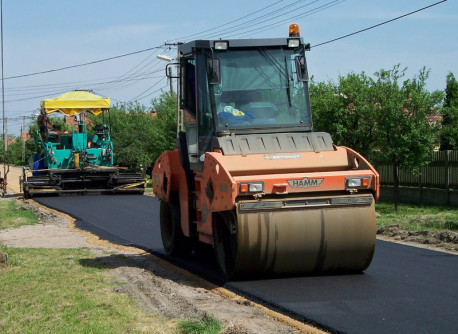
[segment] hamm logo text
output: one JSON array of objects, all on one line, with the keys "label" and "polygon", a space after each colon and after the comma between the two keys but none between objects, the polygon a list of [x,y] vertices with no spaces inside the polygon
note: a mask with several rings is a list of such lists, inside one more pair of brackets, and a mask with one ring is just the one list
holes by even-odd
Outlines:
[{"label": "hamm logo text", "polygon": [[310,179],[306,177],[301,180],[287,180],[287,181],[291,187],[296,188],[301,188],[316,187],[320,186],[320,185],[324,179],[323,178],[311,179]]}]

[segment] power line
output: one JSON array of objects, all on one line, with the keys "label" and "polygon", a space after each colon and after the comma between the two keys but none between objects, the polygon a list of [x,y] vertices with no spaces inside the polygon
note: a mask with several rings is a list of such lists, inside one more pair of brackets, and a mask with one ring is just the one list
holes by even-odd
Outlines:
[{"label": "power line", "polygon": [[142,97],[141,96],[145,94],[145,93],[149,91],[161,82],[164,78],[158,81],[150,87],[132,99],[133,100],[131,101],[136,100],[140,98],[144,98],[150,95],[151,94],[146,95]]},{"label": "power line", "polygon": [[383,22],[372,26],[340,37],[324,42],[318,44],[310,47],[316,47],[320,46],[346,38],[360,33],[383,25],[416,13],[432,7],[444,2],[448,1],[447,0],[443,0],[433,4],[408,13],[389,20]]},{"label": "power line", "polygon": [[[269,22],[269,19],[265,20],[259,23],[268,22],[266,25],[252,29],[250,32],[243,35],[240,37],[246,37],[256,31],[263,31],[267,28],[272,28],[272,27],[281,25],[291,21],[306,17],[337,5],[347,0],[334,0],[329,2],[301,13],[294,16],[283,19],[279,21],[274,22]],[[320,0],[316,0],[306,5],[307,6],[319,1]],[[278,18],[285,15],[279,15],[273,18]],[[304,5],[300,8],[305,7]]]},{"label": "power line", "polygon": [[[122,75],[120,75],[104,79],[106,81],[95,80],[89,81],[81,81],[69,82],[61,84],[38,85],[21,88],[16,87],[9,90],[16,92],[8,95],[11,97],[14,96],[30,96],[31,93],[35,93],[33,97],[29,97],[10,99],[7,101],[8,103],[25,101],[52,95],[60,94],[68,90],[72,90],[76,88],[90,88],[93,90],[108,90],[112,91],[121,89],[140,82],[146,80],[157,78],[162,78],[163,76],[153,75],[163,71],[163,68],[153,67],[160,62],[152,55],[155,55],[159,49],[155,49],[154,52],[140,62]],[[168,53],[170,52],[170,48],[166,48]],[[60,90],[56,92],[57,85]],[[25,91],[29,91],[30,93],[26,93]]]},{"label": "power line", "polygon": [[167,82],[164,86],[148,94],[143,96],[142,98],[145,98],[151,96],[160,91],[168,87],[169,85]]},{"label": "power line", "polygon": [[[255,17],[246,22],[239,23],[233,26],[233,23],[242,21],[244,19],[251,17],[277,5],[285,0],[280,0],[251,13],[229,22],[207,30],[203,33],[228,26],[215,34],[219,34],[225,32],[231,33],[238,27],[237,31],[239,36],[245,36],[250,33],[269,28],[283,23],[289,20],[301,18],[329,8],[346,0],[335,0],[326,3],[313,9],[298,14],[292,17],[279,20],[254,29],[248,29],[256,22],[264,23],[270,20],[275,20],[299,9],[310,5],[320,0],[310,1],[309,3],[297,6],[305,0],[299,0],[263,14]],[[102,82],[95,81],[92,85],[88,85],[87,82],[82,82],[82,85],[95,87],[99,90],[108,90],[119,89],[143,80],[150,79],[147,73],[154,73],[157,71],[145,72],[140,72],[148,66],[150,70],[157,63],[151,60],[140,68],[137,68],[148,59],[148,57],[122,75],[114,78],[114,80]],[[133,55],[149,51],[154,50],[153,54],[164,46],[157,46],[112,57],[102,59],[81,64],[73,65],[49,70],[26,74],[8,77],[4,79],[10,79],[19,78],[48,73],[90,65]],[[367,28],[312,46],[318,47],[374,28],[413,14],[447,1],[443,0],[433,4]],[[48,96],[49,94],[27,98],[5,101],[8,102],[16,102],[35,99]],[[199,36],[199,33],[186,36],[186,37]],[[136,97],[141,96],[152,88],[151,86],[149,89]],[[59,88],[64,89],[63,85],[60,83]],[[46,92],[42,89],[40,89],[42,95]],[[286,11],[293,6],[294,10]],[[60,90],[57,94],[64,92]],[[47,87],[44,84],[41,88]],[[51,86],[58,85],[53,83]],[[244,33],[246,35],[239,35]]]},{"label": "power line", "polygon": [[[110,83],[105,85],[96,85],[97,89],[110,90],[118,90],[125,87],[133,85],[137,82],[151,78],[150,74],[157,73],[163,71],[163,66],[157,66],[161,62],[157,58],[152,56],[158,54],[155,51],[149,58],[150,60],[144,64],[144,63],[148,58],[138,64],[118,79],[120,80],[114,80]],[[170,53],[170,48],[167,48],[166,54]],[[142,63],[144,66],[139,67]]]},{"label": "power line", "polygon": [[119,86],[119,82],[127,81],[132,77],[138,78],[138,76],[143,76],[143,73],[153,67],[156,60],[155,56],[159,50],[157,49],[151,53],[146,56],[140,63],[138,63],[123,74],[117,77],[117,79],[113,80],[109,83],[105,84],[105,90],[109,87],[114,87]]},{"label": "power line", "polygon": [[[47,70],[36,72],[13,76],[3,78],[6,80],[14,79],[49,73],[86,66],[108,61],[141,53],[157,49],[163,48],[163,46],[156,46],[149,48],[120,55],[101,59],[93,61],[80,64],[72,65],[54,69]],[[231,24],[258,13],[279,3],[285,0],[280,0],[258,10],[222,25],[212,28],[201,33],[195,33],[197,34],[186,36],[189,37],[194,36],[198,36],[209,31]],[[273,11],[260,17],[253,19],[258,20],[264,17],[271,15],[278,14],[279,9],[280,11],[304,1],[305,0],[300,0],[293,3],[280,8],[276,11]],[[251,26],[250,22],[245,22],[244,25],[249,24],[248,26]],[[311,3],[319,1],[320,0],[315,0]],[[214,34],[219,34],[222,32],[218,32]],[[233,27],[225,29],[233,29]]]},{"label": "power line", "polygon": [[[219,28],[226,26],[235,22],[240,21],[246,18],[261,12],[265,10],[278,4],[279,3],[284,1],[285,0],[280,0],[260,9],[241,17],[228,22],[212,28],[206,30],[201,32],[177,38],[177,40],[185,40],[192,37],[201,35],[210,31],[213,31]],[[303,0],[301,0],[300,1],[296,1],[299,2]]]},{"label": "power line", "polygon": [[[37,117],[35,116],[18,116],[16,117],[5,117],[5,119],[9,120],[13,120],[30,119],[34,119]],[[0,120],[3,120],[3,118],[0,118]]]},{"label": "power line", "polygon": [[[221,38],[223,33],[224,37],[233,36],[248,36],[253,34],[254,32],[273,27],[285,22],[291,21],[291,17],[281,20],[283,21],[272,22],[274,20],[292,13],[296,13],[301,9],[313,5],[321,0],[306,1],[308,0],[299,0],[266,13],[262,15],[241,23],[232,26],[231,24],[241,19],[236,19],[226,24],[227,28],[216,32]],[[323,10],[345,1],[346,0],[333,0],[323,5],[294,16],[293,18],[302,17],[306,14],[310,15],[321,10],[317,10],[319,9]],[[201,34],[190,35],[193,36],[197,36],[200,38],[209,38],[215,35],[215,33],[209,34],[207,30]],[[260,27],[257,25],[269,22],[265,25]],[[256,29],[249,29],[255,25]],[[228,35],[232,33],[236,33],[233,35]],[[263,8],[264,10],[270,6]],[[247,15],[242,18],[248,17]],[[300,3],[307,2],[304,4]],[[255,12],[257,13],[262,10]]]},{"label": "power line", "polygon": [[80,64],[63,67],[60,68],[43,71],[26,74],[25,74],[14,76],[4,78],[5,80],[9,79],[13,79],[26,77],[36,75],[49,73],[70,69],[85,66],[103,62],[112,60],[137,54],[149,51],[155,49],[161,48],[164,46],[156,46],[158,47],[153,47],[141,50],[128,53],[116,56],[106,58],[98,60]]},{"label": "power line", "polygon": [[[155,73],[163,72],[163,68],[157,70],[139,73],[139,74],[129,76],[123,79],[117,79],[120,77],[100,78],[102,79],[83,81],[66,82],[59,84],[46,84],[34,86],[25,86],[22,88],[14,88],[6,89],[7,93],[9,90],[13,91],[7,94],[11,97],[16,96],[21,96],[40,93],[41,94],[53,95],[56,89],[56,88],[67,89],[75,89],[75,87],[80,87],[84,86],[97,87],[114,83],[119,83],[136,81],[140,81],[153,78],[157,78],[160,76],[154,76]],[[10,100],[6,102],[21,101],[21,99],[16,100]],[[99,81],[101,80],[107,80],[105,81]]]}]

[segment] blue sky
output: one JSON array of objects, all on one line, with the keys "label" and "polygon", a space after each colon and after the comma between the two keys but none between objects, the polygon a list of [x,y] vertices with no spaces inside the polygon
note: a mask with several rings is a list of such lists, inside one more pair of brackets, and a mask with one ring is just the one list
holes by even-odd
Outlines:
[{"label": "blue sky", "polygon": [[334,42],[313,48],[313,46],[380,23],[432,4],[439,0],[331,0],[209,1],[205,1],[95,0],[3,0],[4,78],[56,69],[117,56],[154,47],[160,48],[125,57],[72,69],[5,80],[5,109],[10,134],[18,135],[22,122],[18,117],[34,115],[42,99],[55,97],[66,91],[77,89],[92,89],[97,93],[111,98],[113,103],[135,101],[146,105],[168,87],[165,77],[165,62],[156,59],[157,54],[175,55],[175,50],[164,46],[165,41],[188,41],[195,38],[257,38],[286,36],[290,23],[298,23],[305,40],[311,43],[312,49],[308,54],[309,71],[317,81],[333,80],[350,72],[372,74],[381,69],[389,69],[399,63],[408,69],[408,77],[412,77],[424,66],[431,70],[428,86],[429,90],[444,89],[446,74],[451,71],[458,77],[458,0],[450,0],[428,9],[368,31]]}]

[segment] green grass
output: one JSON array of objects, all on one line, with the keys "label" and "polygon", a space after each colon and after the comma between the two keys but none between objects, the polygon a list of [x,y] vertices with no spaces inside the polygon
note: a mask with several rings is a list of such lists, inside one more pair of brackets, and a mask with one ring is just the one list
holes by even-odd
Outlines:
[{"label": "green grass", "polygon": [[[0,255],[9,254],[7,263],[0,262],[0,333],[158,333],[162,334],[177,333],[183,334],[196,333],[218,333],[222,327],[216,319],[196,321],[177,321],[142,311],[127,294],[112,292],[115,284],[110,281],[109,271],[88,249],[44,249],[10,248],[0,243]],[[14,200],[0,200],[0,229],[38,223],[38,219],[33,211],[20,209],[19,203]]]},{"label": "green grass", "polygon": [[0,333],[140,333],[145,332],[164,333],[175,332],[167,324],[167,320],[141,311],[127,295],[113,292],[113,283],[110,283],[107,271],[87,249],[30,249],[8,248],[2,245],[0,250],[9,254],[8,264],[3,264],[0,268]]},{"label": "green grass", "polygon": [[9,254],[8,264],[0,264],[0,333],[144,333],[217,334],[223,329],[217,319],[205,317],[198,321],[176,321],[142,311],[127,294],[113,292],[115,284],[110,282],[109,270],[87,249],[32,249],[10,248],[0,244],[0,252]]},{"label": "green grass", "polygon": [[151,188],[152,186],[152,179],[150,177],[146,177],[145,179],[146,183],[145,184],[145,188]]},{"label": "green grass", "polygon": [[181,334],[216,334],[221,332],[222,327],[218,320],[212,317],[205,317],[198,321],[183,321],[178,324],[178,328]]},{"label": "green grass", "polygon": [[396,225],[403,226],[406,230],[411,231],[429,230],[434,232],[438,232],[446,230],[458,232],[458,209],[447,207],[413,205],[401,204],[399,212],[394,212],[394,203],[383,202],[376,204],[377,220],[377,226]]},{"label": "green grass", "polygon": [[31,225],[36,224],[39,220],[33,211],[28,210],[24,210],[20,208],[20,204],[14,198],[9,200],[0,200],[0,229],[15,228],[24,225]]},{"label": "green grass", "polygon": [[152,187],[152,180],[150,176],[146,175],[145,178],[145,187],[144,191],[145,193],[149,193],[153,192]]}]

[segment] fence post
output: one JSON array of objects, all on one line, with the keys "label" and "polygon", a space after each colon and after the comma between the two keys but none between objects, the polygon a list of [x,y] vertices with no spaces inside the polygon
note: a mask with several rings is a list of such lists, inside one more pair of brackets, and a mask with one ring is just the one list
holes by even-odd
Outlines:
[{"label": "fence post", "polygon": [[423,175],[425,172],[425,167],[422,166],[420,170],[420,173],[418,178],[419,182],[418,187],[419,185],[420,193],[420,201],[423,205],[424,201],[423,183]]},{"label": "fence post", "polygon": [[452,151],[451,150],[447,150],[446,152],[445,161],[445,180],[446,200],[448,206],[452,205],[451,204],[450,195],[450,172],[451,174],[450,168],[451,170],[450,163],[450,156]]}]

